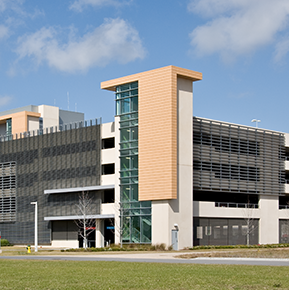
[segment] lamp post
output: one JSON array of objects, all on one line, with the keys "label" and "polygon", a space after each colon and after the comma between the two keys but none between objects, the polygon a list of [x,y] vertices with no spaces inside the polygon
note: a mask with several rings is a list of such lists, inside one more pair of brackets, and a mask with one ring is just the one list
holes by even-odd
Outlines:
[{"label": "lamp post", "polygon": [[252,119],[251,122],[255,122],[256,124],[256,128],[258,128],[258,123],[262,121],[257,119]]},{"label": "lamp post", "polygon": [[30,203],[35,205],[35,252],[38,252],[38,214],[37,216],[38,209],[37,202],[32,202]]}]

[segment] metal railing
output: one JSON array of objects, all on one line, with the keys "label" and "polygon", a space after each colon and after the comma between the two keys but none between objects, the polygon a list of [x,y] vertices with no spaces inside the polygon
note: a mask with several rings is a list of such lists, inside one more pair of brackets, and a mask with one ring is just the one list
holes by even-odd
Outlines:
[{"label": "metal railing", "polygon": [[289,209],[289,205],[279,205],[279,209]]},{"label": "metal railing", "polygon": [[248,208],[255,209],[259,208],[258,205],[259,204],[245,203],[235,203],[219,202],[215,202],[215,207],[221,207],[238,208]]}]

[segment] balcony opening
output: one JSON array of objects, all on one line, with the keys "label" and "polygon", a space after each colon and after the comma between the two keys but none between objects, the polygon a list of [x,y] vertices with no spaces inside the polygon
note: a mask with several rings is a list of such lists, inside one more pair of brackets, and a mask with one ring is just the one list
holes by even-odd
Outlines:
[{"label": "balcony opening", "polygon": [[115,193],[114,189],[107,189],[109,190],[104,190],[103,201],[103,203],[114,203],[115,201]]},{"label": "balcony opening", "polygon": [[113,163],[111,164],[106,164],[102,165],[102,175],[107,175],[114,174],[115,172],[115,164]]},{"label": "balcony opening", "polygon": [[193,200],[196,201],[202,201],[215,202],[215,206],[218,207],[239,207],[243,208],[247,207],[258,208],[259,196],[260,195],[254,194],[248,194],[232,193],[222,192],[200,191],[194,191]]},{"label": "balcony opening", "polygon": [[287,196],[279,196],[279,209],[289,209],[289,195],[285,195]]},{"label": "balcony opening", "polygon": [[102,149],[107,149],[114,148],[115,146],[115,138],[104,138],[106,139],[102,139]]}]

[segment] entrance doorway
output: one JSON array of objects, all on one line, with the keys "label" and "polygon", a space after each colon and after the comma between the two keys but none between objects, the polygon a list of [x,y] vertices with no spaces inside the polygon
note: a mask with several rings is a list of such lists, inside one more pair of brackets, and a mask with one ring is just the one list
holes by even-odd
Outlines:
[{"label": "entrance doorway", "polygon": [[110,245],[115,243],[115,226],[114,219],[105,219],[104,222],[104,246]]},{"label": "entrance doorway", "polygon": [[[95,222],[93,223],[88,222],[88,224],[93,225],[87,228],[86,227],[87,240],[87,244],[88,248],[95,247],[96,244],[95,239]],[[83,238],[84,234],[84,229],[78,229],[78,234],[79,248],[83,248],[83,244],[84,240]]]}]

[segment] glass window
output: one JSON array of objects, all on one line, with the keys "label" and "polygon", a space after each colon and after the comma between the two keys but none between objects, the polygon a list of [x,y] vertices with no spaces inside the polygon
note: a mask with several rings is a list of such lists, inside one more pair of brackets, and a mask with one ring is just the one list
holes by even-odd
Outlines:
[{"label": "glass window", "polygon": [[130,84],[124,84],[120,86],[118,87],[120,87],[120,91],[128,90],[130,88]]},{"label": "glass window", "polygon": [[132,129],[131,127],[132,137],[131,135],[131,140],[138,140],[138,127],[133,127]]},{"label": "glass window", "polygon": [[131,180],[130,178],[121,178],[120,182],[121,180],[121,184],[128,184],[132,181]]},{"label": "glass window", "polygon": [[121,164],[120,168],[123,172],[123,170],[129,170],[130,168],[130,157],[122,157],[120,158]]},{"label": "glass window", "polygon": [[142,233],[142,238],[141,242],[146,243],[150,243],[151,241],[151,216],[147,216],[145,217],[141,217]]},{"label": "glass window", "polygon": [[130,129],[126,128],[127,129],[121,129],[120,132],[120,136],[121,142],[126,142],[130,140]]},{"label": "glass window", "polygon": [[11,135],[12,131],[12,119],[7,119],[6,124],[6,133],[7,135]]},{"label": "glass window", "polygon": [[129,144],[131,143],[122,143],[120,146],[121,149],[125,149],[129,148]]},{"label": "glass window", "polygon": [[139,95],[138,94],[138,89],[134,89],[136,90],[132,90],[130,95],[133,96]]},{"label": "glass window", "polygon": [[131,98],[131,112],[135,112],[138,111],[138,97],[135,97]]},{"label": "glass window", "polygon": [[124,121],[126,122],[121,122],[120,125],[121,128],[125,127],[129,127],[130,126],[130,122],[128,121]]},{"label": "glass window", "polygon": [[129,95],[129,91],[125,91],[127,92],[122,92],[121,94],[121,98],[129,97],[130,93]]},{"label": "glass window", "polygon": [[203,239],[203,227],[201,226],[197,226],[197,239]]},{"label": "glass window", "polygon": [[136,216],[134,216],[130,219],[132,219],[132,242],[136,243],[140,243],[140,217]]},{"label": "glass window", "polygon": [[223,235],[226,236],[227,236],[228,231],[228,227],[229,226],[225,225],[223,227]]},{"label": "glass window", "polygon": [[132,186],[131,184],[131,200],[134,201],[138,201],[138,186],[137,184],[133,184]]},{"label": "glass window", "polygon": [[132,83],[131,84],[131,89],[139,87],[138,86],[138,82],[137,81]]},{"label": "glass window", "polygon": [[136,169],[137,170],[132,170],[131,173],[132,176],[138,176],[138,170]]},{"label": "glass window", "polygon": [[151,202],[149,201],[142,201],[141,203],[141,207],[150,207],[151,206]]},{"label": "glass window", "polygon": [[116,102],[116,115],[120,115],[121,113],[121,102],[122,101],[118,100]]},{"label": "glass window", "polygon": [[138,169],[138,155],[134,155],[136,156],[131,156],[131,168],[134,169]]},{"label": "glass window", "polygon": [[122,236],[123,242],[130,242],[130,217],[126,217],[124,218],[123,219],[123,229]]},{"label": "glass window", "polygon": [[121,156],[129,155],[130,154],[130,150],[121,150],[120,153]]},{"label": "glass window", "polygon": [[125,99],[121,100],[121,114],[128,113],[130,112],[130,99],[128,98],[129,99]]},{"label": "glass window", "polygon": [[120,173],[120,177],[130,177],[130,173],[132,172],[128,171],[123,171],[121,172]]},{"label": "glass window", "polygon": [[237,235],[238,237],[239,227],[238,225],[232,225],[232,236],[236,237]]},{"label": "glass window", "polygon": [[121,186],[121,192],[122,196],[121,197],[123,202],[128,201],[129,201],[129,192],[130,190],[129,186]]},{"label": "glass window", "polygon": [[205,229],[205,235],[210,236],[211,234],[211,226],[206,226]]},{"label": "glass window", "polygon": [[220,237],[221,231],[221,227],[219,226],[214,226],[214,239],[219,239]]}]

